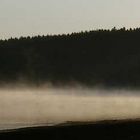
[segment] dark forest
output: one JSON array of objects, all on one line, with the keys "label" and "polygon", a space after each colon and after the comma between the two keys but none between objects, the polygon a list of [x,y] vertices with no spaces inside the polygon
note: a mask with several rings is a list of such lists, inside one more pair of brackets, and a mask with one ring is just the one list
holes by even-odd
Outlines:
[{"label": "dark forest", "polygon": [[28,37],[13,38],[6,40],[0,40],[0,79],[1,83],[12,83],[17,82],[28,81],[33,84],[38,85],[49,82],[55,85],[60,84],[64,84],[77,83],[82,85],[91,86],[97,86],[99,85],[107,87],[111,87],[115,86],[122,87],[140,87],[140,28],[132,29],[127,29],[123,28],[119,29],[114,28],[111,30],[98,30],[75,33],[64,35],[55,35]]}]

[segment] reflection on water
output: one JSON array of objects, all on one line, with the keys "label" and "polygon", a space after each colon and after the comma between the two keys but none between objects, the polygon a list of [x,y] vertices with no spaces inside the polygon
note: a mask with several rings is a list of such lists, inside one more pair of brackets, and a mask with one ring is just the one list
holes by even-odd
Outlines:
[{"label": "reflection on water", "polygon": [[24,89],[10,90],[12,89],[7,90],[1,89],[0,92],[0,129],[23,127],[35,125],[41,125],[61,123],[67,121],[91,121],[115,119],[125,119],[140,118],[140,100],[139,91],[111,90],[110,91],[104,90],[99,90],[77,89]]}]

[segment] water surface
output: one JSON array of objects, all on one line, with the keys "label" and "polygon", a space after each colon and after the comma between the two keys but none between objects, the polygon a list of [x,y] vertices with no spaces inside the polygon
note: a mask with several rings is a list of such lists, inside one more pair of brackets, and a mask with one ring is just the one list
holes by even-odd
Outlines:
[{"label": "water surface", "polygon": [[87,89],[76,88],[70,89],[53,88],[33,89],[28,89],[24,88],[20,89],[14,89],[8,88],[10,89],[1,89],[0,92],[0,129],[7,129],[32,126],[35,125],[54,125],[58,123],[62,123],[68,121],[98,121],[103,120],[126,119],[131,119],[140,118],[140,97],[139,95],[140,91],[122,90],[109,90]]}]

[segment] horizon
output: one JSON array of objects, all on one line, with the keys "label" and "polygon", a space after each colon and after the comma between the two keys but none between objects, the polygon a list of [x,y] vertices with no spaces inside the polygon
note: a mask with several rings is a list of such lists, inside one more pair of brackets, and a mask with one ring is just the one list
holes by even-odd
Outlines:
[{"label": "horizon", "polygon": [[107,29],[103,28],[97,29],[93,30],[95,29],[91,30],[83,30],[85,31],[82,30],[78,32],[63,33],[57,34],[43,34],[41,35],[37,34],[32,36],[28,35],[24,36],[12,37],[12,36],[8,38],[0,38],[0,41],[7,41],[11,39],[13,40],[14,39],[18,39],[19,40],[21,38],[29,38],[27,37],[31,38],[38,37],[42,37],[45,36],[43,37],[52,36],[50,37],[57,36],[64,36],[62,35],[66,36],[70,35],[71,37],[73,34],[77,34],[84,33],[84,34],[96,31],[98,32],[99,31],[109,31],[110,32],[114,30],[115,28],[115,31],[120,31],[118,30],[124,29],[124,31],[133,31],[138,29],[139,31],[140,27],[130,28],[132,27],[128,28],[124,27],[119,28],[113,27],[114,28]]},{"label": "horizon", "polygon": [[78,0],[74,1],[74,0],[69,1],[63,0],[56,1],[52,0],[29,0],[31,1],[23,0],[25,1],[17,0],[10,1],[6,0],[0,0],[0,18],[1,22],[0,29],[1,30],[0,37],[2,39],[7,39],[13,37],[13,38],[17,37],[18,38],[22,36],[24,37],[26,36],[49,35],[66,34],[74,32],[86,31],[100,29],[110,29],[114,27],[119,28],[125,27],[128,28],[134,28],[139,27],[140,19],[139,13],[140,11],[139,9],[140,1],[136,0],[133,1],[129,0],[117,0],[119,1],[112,0],[108,0],[104,2],[100,0]]}]

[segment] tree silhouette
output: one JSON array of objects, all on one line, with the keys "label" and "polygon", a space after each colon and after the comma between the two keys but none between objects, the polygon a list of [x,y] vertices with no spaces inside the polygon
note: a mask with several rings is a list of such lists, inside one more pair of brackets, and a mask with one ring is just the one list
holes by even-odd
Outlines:
[{"label": "tree silhouette", "polygon": [[114,28],[111,30],[98,30],[75,33],[64,35],[45,36],[25,37],[15,38],[11,38],[7,40],[0,40],[0,82],[15,82],[21,79],[25,79],[34,83],[41,84],[45,82],[51,82],[54,84],[60,83],[62,84],[67,83],[74,81],[86,85],[95,86],[93,85],[114,86],[140,86],[140,28],[126,30],[125,28],[118,29]]}]

